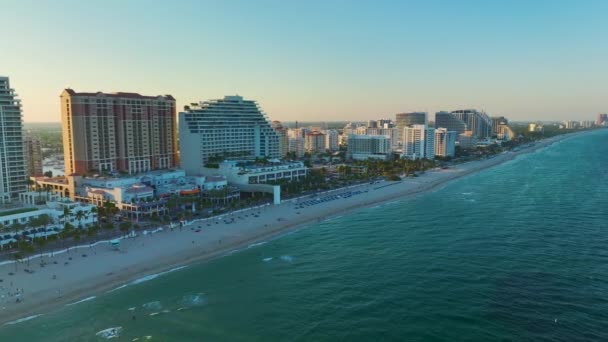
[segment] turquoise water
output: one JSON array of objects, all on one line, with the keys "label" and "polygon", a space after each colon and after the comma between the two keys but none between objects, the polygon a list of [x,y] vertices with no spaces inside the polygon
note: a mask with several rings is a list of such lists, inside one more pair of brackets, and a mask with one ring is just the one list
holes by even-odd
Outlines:
[{"label": "turquoise water", "polygon": [[130,341],[137,337],[152,336],[151,341],[333,341],[337,340],[456,341],[607,341],[608,334],[608,129],[573,138],[499,166],[453,182],[434,192],[411,199],[369,208],[309,227],[278,239],[205,264],[195,265],[34,319],[0,329],[0,341],[103,341],[94,334],[102,329],[123,326],[119,341]]}]

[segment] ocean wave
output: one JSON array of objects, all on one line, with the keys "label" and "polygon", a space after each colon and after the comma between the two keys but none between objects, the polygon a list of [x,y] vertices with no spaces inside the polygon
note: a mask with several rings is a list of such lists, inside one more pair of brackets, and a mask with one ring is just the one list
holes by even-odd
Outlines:
[{"label": "ocean wave", "polygon": [[119,326],[117,327],[113,327],[106,329],[100,331],[96,333],[96,336],[107,339],[118,338],[123,328]]},{"label": "ocean wave", "polygon": [[263,245],[267,243],[267,241],[263,241],[261,242],[255,243],[248,245],[247,249],[248,248],[250,248]]},{"label": "ocean wave", "polygon": [[5,325],[12,325],[20,323],[31,320],[32,319],[36,318],[40,316],[42,316],[42,314],[37,314],[39,315],[34,315],[22,318],[12,321],[5,323]]},{"label": "ocean wave", "polygon": [[161,305],[160,301],[151,301],[153,302],[149,302],[142,305],[142,308],[149,310],[153,310],[158,311],[162,309],[162,303]]},{"label": "ocean wave", "polygon": [[173,272],[189,267],[185,265],[173,268],[167,271],[149,275],[136,279],[126,284],[121,285],[111,290],[106,292],[107,293],[111,293],[116,291],[127,287],[132,285],[136,285],[145,282],[152,280],[160,276]]},{"label": "ocean wave", "polygon": [[66,306],[70,306],[74,305],[88,301],[92,300],[96,298],[96,296],[91,296],[75,302],[64,305]]},{"label": "ocean wave", "polygon": [[273,257],[266,257],[268,258],[264,258],[263,261],[266,262],[273,260]]},{"label": "ocean wave", "polygon": [[195,294],[191,294],[185,295],[182,298],[181,303],[186,306],[201,306],[206,304],[207,302],[206,297],[205,299],[204,293],[199,293]]}]

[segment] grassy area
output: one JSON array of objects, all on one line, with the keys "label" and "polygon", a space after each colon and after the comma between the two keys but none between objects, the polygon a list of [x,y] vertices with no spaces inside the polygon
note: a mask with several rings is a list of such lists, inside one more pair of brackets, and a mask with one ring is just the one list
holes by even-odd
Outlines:
[{"label": "grassy area", "polygon": [[36,208],[19,208],[21,209],[17,209],[0,212],[0,217],[5,216],[17,214],[34,211],[39,210]]}]

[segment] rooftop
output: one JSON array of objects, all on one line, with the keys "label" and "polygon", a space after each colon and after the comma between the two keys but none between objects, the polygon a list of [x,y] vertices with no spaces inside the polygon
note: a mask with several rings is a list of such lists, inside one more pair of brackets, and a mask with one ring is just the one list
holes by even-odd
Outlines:
[{"label": "rooftop", "polygon": [[176,99],[171,95],[144,96],[137,93],[123,92],[110,93],[96,92],[77,92],[72,89],[68,88],[64,90],[71,96],[94,96],[105,97],[120,98],[143,99],[155,99],[162,98],[172,100]]}]

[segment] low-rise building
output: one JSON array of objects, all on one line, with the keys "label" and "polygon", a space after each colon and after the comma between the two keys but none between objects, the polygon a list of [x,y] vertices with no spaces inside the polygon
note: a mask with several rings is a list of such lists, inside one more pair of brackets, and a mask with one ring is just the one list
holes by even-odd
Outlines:
[{"label": "low-rise building", "polygon": [[112,202],[119,209],[129,216],[137,218],[143,216],[166,211],[166,198],[173,196],[203,196],[205,192],[227,188],[227,178],[218,175],[202,176],[187,176],[184,170],[179,169],[167,170],[151,171],[143,174],[133,175],[93,176],[94,177],[73,176],[49,178],[43,177],[32,178],[36,183],[36,187],[65,195],[74,200],[101,206],[106,202]]},{"label": "low-rise building", "polygon": [[254,161],[232,161],[228,160],[220,163],[218,168],[203,168],[203,174],[208,175],[218,175],[226,178],[229,184],[241,185],[246,184],[264,184],[282,180],[286,180],[290,181],[295,180],[302,179],[307,176],[309,169],[301,162],[289,162],[276,160],[272,160],[267,163],[261,163]]},{"label": "low-rise building", "polygon": [[[97,214],[93,205],[71,201],[67,199],[56,199],[43,205],[24,205],[0,211],[0,223],[4,228],[5,234],[0,235],[0,246],[8,245],[15,242],[19,239],[33,239],[58,234],[68,224],[76,228],[85,228],[97,223]],[[37,194],[30,193],[31,196],[36,196]]]}]

